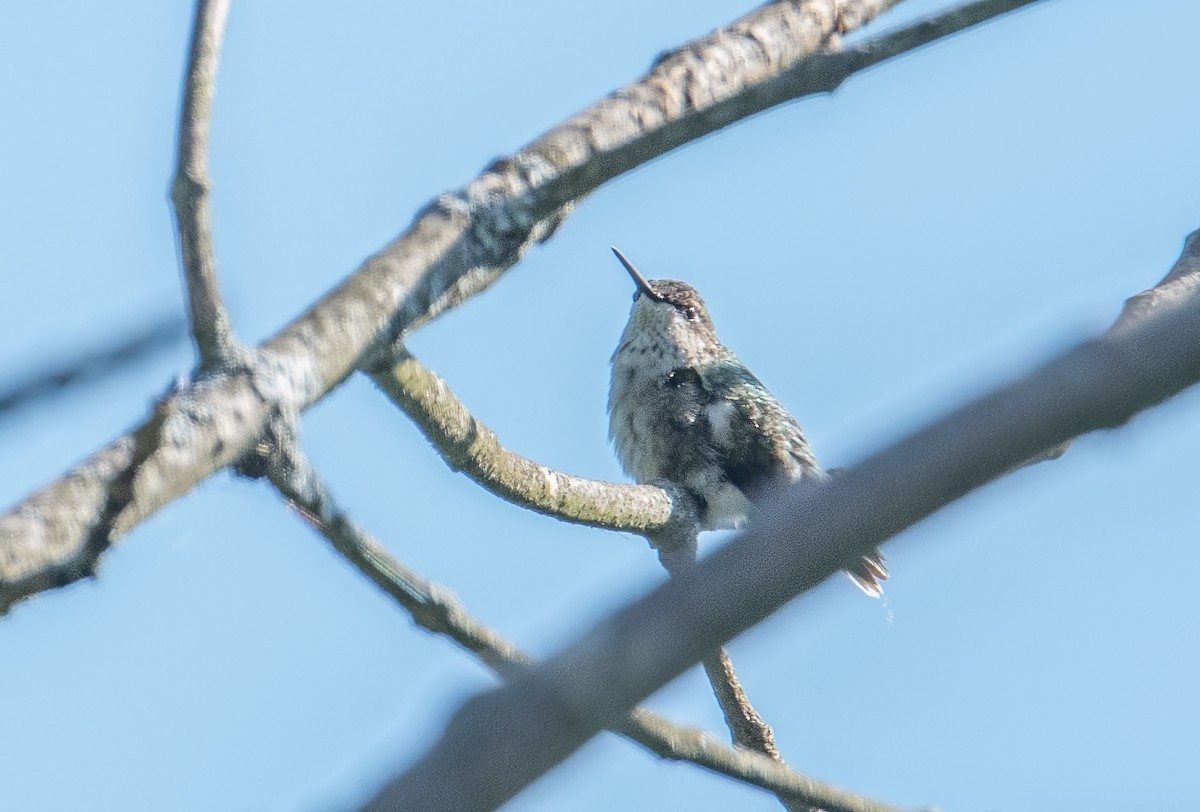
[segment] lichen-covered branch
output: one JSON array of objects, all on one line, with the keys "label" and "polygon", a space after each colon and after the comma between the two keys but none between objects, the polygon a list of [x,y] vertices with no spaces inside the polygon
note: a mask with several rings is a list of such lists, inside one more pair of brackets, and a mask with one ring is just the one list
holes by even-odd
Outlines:
[{"label": "lichen-covered branch", "polygon": [[[675,148],[771,108],[803,97],[833,92],[850,77],[870,67],[1041,0],[979,0],[927,18],[889,33],[842,48],[838,35],[849,32],[897,3],[833,4],[806,2],[769,4],[713,36],[689,44],[660,59],[646,79],[615,92],[609,98],[556,128],[519,154],[588,155],[591,159],[560,168],[537,192],[534,210],[540,217],[587,194],[605,182]],[[729,71],[711,71],[713,65],[731,65]]]},{"label": "lichen-covered branch", "polygon": [[[827,70],[818,83],[804,77],[803,63],[894,4],[897,0],[791,0],[768,5],[659,61],[644,78],[602,100],[509,158],[498,161],[467,187],[431,201],[404,233],[367,260],[360,269],[261,347],[252,368],[232,367],[213,372],[170,394],[155,412],[164,444],[151,450],[133,471],[116,451],[131,445],[139,427],[0,516],[0,611],[36,591],[70,582],[93,569],[96,539],[104,539],[100,552],[117,537],[236,458],[256,439],[274,413],[305,410],[345,379],[373,348],[386,356],[392,341],[493,283],[533,245],[548,238],[575,202],[618,174],[747,115],[826,86]],[[786,73],[792,89],[757,97],[762,87]],[[747,105],[732,104],[744,95]]]},{"label": "lichen-covered branch", "polygon": [[[477,657],[504,679],[515,678],[535,662],[496,632],[473,618],[449,591],[420,577],[393,559],[382,546],[341,510],[314,468],[288,438],[267,450],[266,475],[297,512],[358,570],[409,612],[416,624],[433,633],[447,637]],[[797,773],[761,755],[735,750],[720,744],[700,730],[679,726],[645,709],[635,708],[628,717],[613,724],[612,729],[665,759],[690,762],[711,771],[764,789],[784,798],[819,807],[830,812],[900,812],[896,808],[849,793]]]},{"label": "lichen-covered branch", "polygon": [[[659,588],[606,619],[566,650],[499,689],[471,700],[456,713],[438,744],[381,791],[367,809],[420,809],[436,804],[463,810],[494,809],[710,651],[744,631],[889,538],[1043,450],[1089,431],[1114,427],[1200,381],[1200,297],[1192,295],[1127,327],[1084,343],[851,467],[820,488],[801,489],[757,515],[732,542]],[[1199,231],[1185,241],[1185,266],[1200,261]]]},{"label": "lichen-covered branch", "polygon": [[0,616],[16,602],[38,592],[69,584],[94,573],[99,559],[116,538],[215,471],[237,460],[249,439],[258,436],[271,409],[248,372],[203,379],[183,388],[173,388],[154,406],[146,422],[81,463],[57,481],[31,495],[0,518]]},{"label": "lichen-covered branch", "polygon": [[[686,499],[673,498],[660,487],[606,482],[560,473],[521,456],[502,446],[494,433],[471,414],[443,380],[406,352],[397,352],[394,363],[367,369],[378,387],[415,422],[451,468],[460,471],[487,490],[515,504],[566,521],[644,535],[663,530],[671,521],[682,521],[691,528],[696,523]],[[680,504],[687,515],[672,517],[672,504]]]},{"label": "lichen-covered branch", "polygon": [[208,372],[232,361],[239,348],[228,316],[221,299],[212,242],[209,199],[208,142],[220,52],[230,0],[197,0],[178,135],[176,172],[171,192],[175,211],[183,277],[188,296],[192,331],[198,353],[198,369]]},{"label": "lichen-covered branch", "polygon": [[742,747],[761,753],[777,761],[783,761],[774,740],[774,734],[771,728],[752,706],[737,677],[731,659],[723,646],[715,652],[704,656],[701,663],[719,704],[735,743]]}]

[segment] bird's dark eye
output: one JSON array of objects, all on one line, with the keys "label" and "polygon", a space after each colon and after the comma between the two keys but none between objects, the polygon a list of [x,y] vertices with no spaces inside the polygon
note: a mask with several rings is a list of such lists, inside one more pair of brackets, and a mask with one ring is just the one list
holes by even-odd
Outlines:
[{"label": "bird's dark eye", "polygon": [[694,306],[686,306],[683,310],[686,320],[693,321],[697,320],[699,314],[698,309]]},{"label": "bird's dark eye", "polygon": [[688,367],[681,367],[669,372],[666,383],[669,387],[676,388],[691,384],[697,384],[699,381],[699,374],[695,369]]}]

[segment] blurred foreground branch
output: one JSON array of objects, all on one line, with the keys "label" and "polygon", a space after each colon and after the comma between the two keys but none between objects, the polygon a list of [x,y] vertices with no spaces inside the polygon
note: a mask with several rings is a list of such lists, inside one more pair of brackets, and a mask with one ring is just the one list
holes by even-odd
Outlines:
[{"label": "blurred foreground branch", "polygon": [[[535,663],[500,635],[473,618],[448,590],[429,582],[394,560],[383,547],[341,510],[314,468],[296,449],[294,436],[275,439],[264,448],[266,474],[275,487],[313,528],[322,533],[345,559],[403,607],[420,627],[450,639],[479,658],[503,679],[513,679]],[[679,726],[647,710],[635,707],[627,717],[616,721],[610,728],[662,758],[687,762],[771,792],[786,801],[796,801],[832,812],[900,812],[894,807],[872,801],[804,776],[765,756],[721,745],[701,730]]]},{"label": "blurred foreground branch", "polygon": [[153,353],[177,342],[185,334],[183,322],[177,317],[167,317],[107,346],[80,354],[0,388],[0,413],[20,409],[62,392],[75,385],[104,378],[141,360]]},{"label": "blurred foreground branch", "polygon": [[[565,651],[499,689],[470,700],[455,715],[437,745],[389,784],[366,808],[372,810],[447,808],[459,810],[493,810],[578,748],[592,736],[704,656],[892,536],[1046,449],[1090,431],[1116,427],[1200,380],[1200,296],[1178,296],[1124,328],[1086,342],[848,469],[824,486],[795,489],[759,511],[734,541],[666,584],[606,619]],[[1200,230],[1188,237],[1178,268],[1200,265]]]}]

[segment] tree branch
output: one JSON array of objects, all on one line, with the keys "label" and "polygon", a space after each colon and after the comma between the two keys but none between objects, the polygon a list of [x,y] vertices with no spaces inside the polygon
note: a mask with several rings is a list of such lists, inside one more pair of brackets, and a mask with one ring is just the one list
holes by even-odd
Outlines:
[{"label": "tree branch", "polygon": [[695,513],[688,498],[654,486],[604,482],[561,473],[519,455],[502,446],[494,433],[470,414],[466,406],[459,401],[446,383],[405,350],[397,351],[394,363],[364,369],[380,389],[415,422],[451,469],[463,473],[486,490],[514,504],[572,523],[646,535],[663,531],[669,523],[678,522],[690,529],[695,527]]},{"label": "tree branch", "polygon": [[1200,230],[1187,236],[1184,251],[1167,274],[1155,287],[1129,298],[1117,320],[1110,329],[1110,335],[1117,335],[1126,330],[1135,327],[1158,312],[1179,307],[1194,299],[1200,284]]},{"label": "tree branch", "polygon": [[183,324],[175,315],[153,323],[101,349],[91,349],[92,343],[84,344],[91,350],[13,383],[0,391],[0,412],[20,409],[74,385],[103,377],[126,367],[152,353],[172,344],[183,335]]},{"label": "tree branch", "polygon": [[[95,557],[124,532],[235,459],[261,434],[269,418],[280,411],[303,411],[345,379],[373,346],[390,353],[389,342],[491,285],[534,244],[548,239],[574,202],[617,174],[753,112],[806,93],[799,66],[835,39],[895,4],[895,0],[793,0],[766,6],[661,61],[639,81],[595,105],[509,158],[497,162],[464,189],[438,198],[425,209],[406,232],[369,259],[355,273],[261,347],[254,369],[232,368],[213,373],[167,396],[151,419],[157,429],[150,435],[139,427],[0,516],[0,611],[42,589],[64,585],[92,570]],[[751,104],[738,113],[727,103],[743,95],[753,99],[763,85],[789,70],[798,75],[791,93]],[[161,436],[163,444],[135,457],[128,455],[136,437]]]},{"label": "tree branch", "polygon": [[[713,36],[688,44],[659,60],[645,80],[617,91],[607,99],[548,133],[514,158],[532,153],[586,155],[588,159],[563,167],[539,189],[532,211],[540,217],[581,198],[609,180],[689,142],[777,106],[808,96],[832,93],[850,77],[870,67],[1041,0],[980,0],[922,20],[843,50],[836,35],[847,33],[897,3],[865,4],[846,3],[819,12],[838,15],[835,25],[814,30],[805,23],[814,19],[812,8],[822,3],[780,4],[794,7],[776,12],[787,17],[793,13],[800,18],[779,26],[767,5]],[[713,65],[737,66],[718,73],[707,69]]]},{"label": "tree branch", "polygon": [[820,72],[822,60],[827,64],[824,68],[832,77],[843,76],[827,89],[831,92],[851,75],[887,60],[952,36],[963,31],[1042,0],[975,0],[952,9],[934,14],[841,51],[831,52],[812,62]]},{"label": "tree branch", "polygon": [[[781,764],[785,763],[776,745],[772,728],[753,707],[738,678],[728,653],[724,647],[719,647],[714,651],[706,653],[700,661],[720,708],[733,742],[742,748],[759,753]],[[650,541],[658,550],[661,564],[672,578],[688,573],[695,566],[697,554],[697,533],[694,527],[689,536],[682,540],[677,538],[667,542],[657,534],[650,534]],[[785,799],[785,806],[792,808]]]},{"label": "tree branch", "polygon": [[758,752],[782,764],[782,759],[775,742],[773,730],[752,706],[737,677],[731,659],[723,646],[714,652],[703,656],[701,663],[719,704],[735,743],[744,748]]},{"label": "tree branch", "polygon": [[[1108,331],[1108,335],[1118,335],[1124,331],[1138,325],[1158,312],[1176,307],[1194,297],[1200,285],[1200,232],[1194,232],[1186,238],[1184,251],[1164,278],[1154,287],[1128,298],[1118,317]],[[1024,462],[1020,467],[1061,457],[1069,448],[1073,441],[1067,440]]]},{"label": "tree branch", "polygon": [[[369,803],[370,810],[442,807],[466,810],[493,809],[573,752],[599,730],[721,644],[744,631],[885,540],[1045,449],[1090,431],[1120,426],[1138,413],[1200,381],[1200,297],[1192,295],[1115,333],[1088,341],[869,458],[820,487],[799,487],[756,515],[736,539],[683,574],[611,616],[563,652],[501,688],[468,701],[453,718],[440,741]],[[1186,240],[1184,266],[1200,262],[1200,231]]]},{"label": "tree branch", "polygon": [[188,294],[192,333],[197,349],[199,371],[210,371],[232,362],[239,349],[229,318],[221,299],[212,242],[209,197],[211,182],[208,171],[208,139],[222,39],[229,8],[229,0],[197,0],[178,134],[177,166],[171,192],[176,218],[183,276]]},{"label": "tree branch", "polygon": [[[733,742],[741,748],[761,754],[781,764],[785,764],[776,744],[772,728],[754,708],[740,683],[727,650],[723,646],[702,656],[701,664],[720,708]],[[688,573],[695,566],[697,551],[695,530],[681,544],[678,539],[668,544],[654,534],[650,536],[651,543],[659,550],[660,562],[672,578]],[[788,799],[781,799],[787,808],[796,812],[809,812],[811,807],[794,803]]]},{"label": "tree branch", "polygon": [[[321,533],[346,560],[406,610],[416,624],[433,633],[447,637],[478,658],[503,679],[513,679],[536,663],[500,635],[473,618],[449,591],[420,577],[393,559],[382,546],[340,509],[324,482],[288,436],[271,440],[263,451],[268,460],[265,469],[267,477],[295,510],[316,530]],[[857,796],[800,774],[764,756],[722,746],[702,731],[680,726],[642,708],[634,708],[627,718],[617,721],[611,728],[663,759],[691,762],[712,772],[767,790],[785,799],[792,799],[833,812],[900,812],[896,808]]]}]

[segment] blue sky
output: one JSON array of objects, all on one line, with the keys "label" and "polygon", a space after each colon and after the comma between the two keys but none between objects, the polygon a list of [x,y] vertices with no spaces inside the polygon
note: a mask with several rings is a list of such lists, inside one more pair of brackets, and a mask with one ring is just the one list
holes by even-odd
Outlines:
[{"label": "blue sky", "polygon": [[[627,316],[630,284],[607,250],[617,244],[650,276],[685,278],[704,294],[720,334],[794,412],[826,465],[844,465],[1111,322],[1124,298],[1158,281],[1200,219],[1196,92],[1198,4],[1163,0],[1149,22],[1118,0],[1055,0],[856,77],[835,94],[767,113],[618,179],[582,203],[558,233],[489,292],[418,333],[410,345],[512,449],[571,474],[620,479],[606,436],[607,361]],[[958,811],[1177,808],[1192,794],[1196,725],[1193,574],[1200,566],[1193,501],[1200,440],[1194,391],[1118,431],[1083,439],[1061,460],[1018,472],[913,528],[886,549],[893,575],[885,602],[870,601],[838,578],[731,645],[745,687],[797,769],[892,802]],[[98,579],[39,597],[0,621],[0,778],[8,810],[313,810],[345,807],[422,749],[462,699],[492,684],[490,674],[447,642],[421,632],[285,509],[267,486],[219,475],[135,530],[106,558]],[[264,339],[401,230],[422,204],[644,70],[658,53],[747,11],[734,1],[584,4],[349,4],[313,7],[261,0],[233,5],[211,142],[214,226],[222,283],[241,338]],[[182,307],[167,198],[190,4],[117,2],[106,4],[5,4],[0,10],[0,279],[0,371],[6,381]],[[452,589],[476,615],[536,655],[546,655],[664,577],[642,539],[561,524],[504,504],[445,467],[408,420],[356,377],[304,416],[301,441],[349,510],[405,564]],[[192,364],[183,343],[142,366],[0,422],[0,496],[13,503],[142,418],[156,395]],[[665,764],[606,734],[512,803],[511,810],[778,809],[772,797],[685,766]],[[676,720],[721,731],[720,716],[700,673],[688,673],[649,703]],[[906,16],[943,5],[913,0]]]}]

